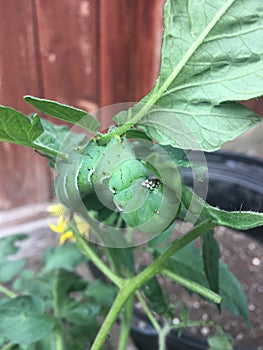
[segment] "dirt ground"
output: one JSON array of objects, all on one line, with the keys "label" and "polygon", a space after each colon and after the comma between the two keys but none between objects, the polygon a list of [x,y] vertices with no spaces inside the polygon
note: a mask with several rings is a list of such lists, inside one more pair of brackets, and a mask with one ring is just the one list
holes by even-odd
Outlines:
[{"label": "dirt ground", "polygon": [[[187,304],[192,307],[192,316],[203,320],[211,318],[220,323],[224,330],[230,333],[235,340],[236,345],[253,346],[258,350],[263,350],[263,245],[249,236],[220,226],[216,231],[216,236],[220,244],[222,256],[222,260],[228,264],[229,268],[234,274],[240,282],[248,299],[249,317],[253,329],[248,329],[241,319],[231,316],[228,312],[223,312],[222,315],[217,315],[214,308],[199,299],[198,297],[190,298],[187,295],[184,297]],[[211,330],[206,327],[202,327],[199,333],[205,336],[209,334]],[[191,332],[197,332],[193,328]]]}]

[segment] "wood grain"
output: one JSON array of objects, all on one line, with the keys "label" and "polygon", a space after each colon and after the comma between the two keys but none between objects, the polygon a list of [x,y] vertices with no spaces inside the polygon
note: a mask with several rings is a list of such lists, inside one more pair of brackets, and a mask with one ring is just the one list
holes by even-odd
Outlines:
[{"label": "wood grain", "polygon": [[43,92],[45,97],[51,99],[78,107],[78,101],[86,101],[86,105],[96,109],[97,106],[99,92],[98,75],[99,63],[97,58],[98,44],[98,34],[97,30],[98,14],[98,1],[94,0],[82,0],[78,1],[66,0],[61,1],[47,0],[36,0],[36,13],[38,25],[39,36],[40,58],[43,80]]},{"label": "wood grain", "polygon": [[[23,101],[23,96],[26,94],[38,95],[40,91],[38,69],[36,58],[36,52],[34,30],[32,2],[25,0],[10,0],[1,2],[0,41],[0,104],[7,105],[20,110],[25,113],[29,113],[33,110]],[[1,142],[0,147],[0,209],[6,209],[30,203],[39,202],[48,199],[50,195],[49,186],[49,174],[46,162],[43,158],[36,155],[32,150],[17,146]]]},{"label": "wood grain", "polygon": [[161,47],[163,28],[163,6],[166,0],[145,0],[141,1],[137,1],[136,14],[135,37],[135,51],[133,69],[133,92],[135,100],[138,101],[150,91],[154,84],[159,72]]},{"label": "wood grain", "polygon": [[151,89],[158,74],[162,31],[162,8],[165,0],[125,0],[121,1],[117,0],[100,0],[100,53],[101,75],[101,105],[106,106],[114,103],[129,102],[133,102],[139,99]]},{"label": "wood grain", "polygon": [[[135,102],[142,98],[153,86],[159,70],[162,29],[162,10],[165,0],[44,0],[10,0],[1,2],[0,41],[0,104],[12,106],[26,113],[32,112],[33,108],[27,105],[21,97],[26,94],[53,99],[65,103],[93,112],[101,107],[124,102]],[[51,197],[51,177],[46,160],[29,149],[5,143],[0,143],[0,209],[7,209],[30,203],[43,202]],[[263,98],[243,103],[263,117]],[[101,120],[104,128],[111,122],[106,114],[101,114]]]}]

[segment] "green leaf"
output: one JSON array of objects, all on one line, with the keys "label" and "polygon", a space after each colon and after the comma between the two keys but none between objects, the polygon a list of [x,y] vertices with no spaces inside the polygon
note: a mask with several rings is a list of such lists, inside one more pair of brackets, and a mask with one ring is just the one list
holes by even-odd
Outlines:
[{"label": "green leaf", "polygon": [[216,293],[219,293],[219,260],[221,255],[219,246],[215,238],[214,237],[214,231],[210,231],[205,233],[201,236],[202,250],[202,258],[204,269],[204,270],[210,289]]},{"label": "green leaf", "polygon": [[87,296],[92,302],[102,306],[107,306],[107,307],[111,306],[117,294],[117,290],[116,287],[108,284],[106,284],[99,280],[97,280],[88,286],[88,287],[85,292],[85,296]]},{"label": "green leaf", "polygon": [[[28,117],[12,108],[0,106],[0,141],[4,141],[29,147],[40,151],[46,155],[48,155],[53,158],[57,156],[58,150],[58,144],[54,142],[54,138],[58,135],[51,137],[50,130],[44,130],[48,127],[48,122],[40,119],[40,118],[36,113],[30,117]],[[52,130],[55,131],[55,126]]]},{"label": "green leaf", "polygon": [[9,236],[1,238],[0,239],[0,263],[2,263],[6,261],[6,257],[7,257],[16,253],[19,249],[19,248],[20,247],[16,246],[16,242],[23,240],[27,238],[27,235],[23,234],[16,234],[14,235]]},{"label": "green leaf", "polygon": [[92,132],[92,133],[96,133],[98,128],[99,128],[100,124],[93,116],[82,110],[50,100],[38,98],[31,96],[25,96],[24,98],[28,103],[32,105],[41,112],[45,114],[74,124],[78,124],[83,127]]},{"label": "green leaf", "polygon": [[182,193],[182,201],[184,206],[190,210],[191,214],[190,216],[188,212],[188,219],[191,220],[191,219],[204,218],[209,219],[216,223],[216,224],[232,228],[239,230],[246,230],[252,228],[258,227],[263,225],[263,213],[252,212],[248,211],[228,211],[222,210],[218,208],[213,207],[208,204],[202,199],[192,192],[193,191],[189,188],[184,185]]},{"label": "green leaf", "polygon": [[124,273],[128,271],[134,273],[135,273],[135,266],[133,253],[133,249],[128,247],[120,249],[118,248],[107,248],[107,251],[110,255],[112,260],[113,259],[115,263],[117,269],[118,267],[120,274],[122,270]]},{"label": "green leaf", "polygon": [[[182,309],[180,313],[180,320],[183,324],[184,322],[186,325],[189,320],[190,313],[188,308],[183,303],[182,308]],[[178,333],[178,337],[179,337],[183,334],[185,327],[181,327],[180,329],[179,327]]]},{"label": "green leaf", "polygon": [[[209,151],[213,151],[220,148],[223,143],[234,138],[259,121],[256,115],[245,107],[237,104],[233,101],[246,100],[261,96],[263,92],[262,66],[263,46],[262,38],[263,30],[263,20],[261,14],[263,10],[263,3],[256,0],[239,1],[235,0],[220,0],[213,3],[209,0],[193,1],[189,2],[185,1],[167,0],[164,11],[164,30],[159,77],[152,91],[146,96],[126,114],[125,120],[145,131],[148,136],[161,144],[187,149],[197,149]],[[118,123],[124,119],[124,114],[120,113],[115,119]]]},{"label": "green leaf", "polygon": [[4,335],[8,340],[14,343],[22,343],[29,344],[47,336],[48,334],[53,328],[55,324],[54,318],[50,315],[44,314],[42,305],[36,299],[29,296],[21,296],[10,300],[0,305],[0,333]]},{"label": "green leaf", "polygon": [[[34,142],[35,145],[40,146],[48,150],[48,148],[52,152],[56,151],[59,152],[67,153],[77,146],[83,141],[86,136],[85,134],[80,134],[72,133],[67,126],[62,126],[56,125],[44,119],[41,119],[41,123],[43,127],[44,131]],[[47,156],[48,154],[46,150]]]},{"label": "green leaf", "polygon": [[39,116],[35,115],[31,118],[26,117],[25,115],[19,112],[12,108],[0,106],[0,141],[5,141],[26,146],[32,147],[33,141],[43,133],[43,129]]},{"label": "green leaf", "polygon": [[68,271],[63,269],[59,269],[46,273],[42,278],[49,283],[52,292],[53,304],[56,311],[57,317],[63,317],[68,310],[71,309],[72,305],[76,305],[76,301],[71,297],[71,292],[82,291],[87,287],[87,282],[80,276],[76,272]]},{"label": "green leaf", "polygon": [[91,304],[86,304],[82,302],[74,305],[67,310],[66,311],[63,315],[63,317],[67,319],[68,321],[73,323],[75,324],[84,325],[88,328],[89,327],[98,326],[98,321],[97,323],[96,316],[98,315],[101,308],[100,306]]},{"label": "green leaf", "polygon": [[[170,271],[174,271],[178,274],[183,276],[189,279],[206,287],[208,287],[208,284],[203,268],[200,250],[195,247],[194,244],[189,244],[183,248],[171,257],[165,265]],[[158,249],[159,253],[162,250]],[[191,257],[191,259],[188,258]]]},{"label": "green leaf", "polygon": [[263,48],[262,37],[263,31],[262,27],[263,21],[261,14],[263,10],[263,3],[256,0],[239,1],[235,0],[221,0],[212,3],[208,0],[194,1],[190,3],[173,0],[167,0],[164,10],[164,30],[160,76],[156,86],[163,90],[162,98],[158,104],[167,106],[166,100],[175,105],[183,100],[191,104],[196,104],[207,101],[215,105],[225,101],[246,100],[263,95],[262,75],[263,71],[262,62]]},{"label": "green leaf", "polygon": [[232,344],[233,342],[230,336],[222,331],[223,330],[219,330],[216,334],[211,337],[208,338],[208,340],[209,350],[223,350],[221,349],[227,350],[231,350],[233,349]]},{"label": "green leaf", "polygon": [[250,327],[250,324],[248,316],[247,298],[239,282],[235,276],[228,270],[228,266],[224,263],[220,261],[220,283],[219,281],[220,289],[220,294],[222,297],[222,308],[224,308],[232,314],[236,316],[242,316],[244,320],[248,327]]},{"label": "green leaf", "polygon": [[[151,139],[142,131],[134,129],[130,129],[126,131],[125,136],[127,138],[136,139],[134,140],[141,139],[147,140],[151,141]],[[126,113],[124,113],[124,114],[126,118]]]},{"label": "green leaf", "polygon": [[50,248],[45,251],[44,262],[45,260],[45,265],[42,270],[42,274],[47,272],[55,269],[62,268],[68,270],[72,270],[86,260],[86,258],[80,251],[76,245],[71,243],[62,245],[56,248]]},{"label": "green leaf", "polygon": [[[228,269],[227,265],[220,261],[219,268],[219,293],[222,298],[221,306],[236,316],[242,316],[245,322],[249,325],[248,315],[247,300],[240,284],[236,278]],[[191,243],[184,247],[170,258],[165,265],[169,270],[174,271],[178,274],[204,286],[208,288],[208,284],[203,267],[200,249],[196,248],[193,243]]]},{"label": "green leaf", "polygon": [[37,277],[32,270],[23,270],[19,276],[14,282],[13,285],[13,289],[16,291],[20,291],[20,292],[37,296],[43,299],[47,299],[52,297],[52,288],[49,282],[51,282],[45,278],[45,276],[41,277]]},{"label": "green leaf", "polygon": [[6,283],[12,280],[22,269],[25,265],[26,264],[26,260],[24,259],[20,259],[18,260],[10,261],[4,262],[6,263],[1,264],[0,275],[0,281],[4,283]]},{"label": "green leaf", "polygon": [[172,161],[174,161],[177,166],[185,167],[189,167],[193,165],[187,157],[187,153],[182,149],[173,147],[170,145],[165,145],[160,147],[168,154]]},{"label": "green leaf", "polygon": [[182,101],[174,106],[167,103],[163,105],[164,109],[154,110],[148,113],[136,126],[145,131],[147,135],[162,145],[170,145],[177,148],[195,150],[214,151],[220,148],[223,143],[238,136],[258,122],[259,118],[250,110],[240,104],[232,102],[222,104],[218,106],[214,106],[207,102],[203,102],[198,104],[192,105],[187,101]]},{"label": "green leaf", "polygon": [[43,338],[39,341],[33,344],[27,345],[29,347],[25,347],[24,349],[24,346],[19,349],[20,350],[57,350],[57,332],[54,330],[53,330],[44,338]]},{"label": "green leaf", "polygon": [[174,224],[172,224],[164,231],[158,235],[148,242],[148,247],[149,247],[151,251],[151,249],[156,247],[160,245],[165,243],[174,231],[175,227],[174,228]]},{"label": "green leaf", "polygon": [[141,288],[143,292],[147,298],[150,302],[151,309],[160,315],[170,315],[172,318],[172,314],[170,310],[170,302],[168,297],[163,291],[156,277],[153,277],[144,284]]}]

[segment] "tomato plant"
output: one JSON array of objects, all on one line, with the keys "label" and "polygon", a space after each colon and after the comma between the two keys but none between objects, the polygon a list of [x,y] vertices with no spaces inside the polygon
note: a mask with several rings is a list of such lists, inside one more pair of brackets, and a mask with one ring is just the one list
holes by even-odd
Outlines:
[{"label": "tomato plant", "polygon": [[[196,164],[190,157],[191,151],[210,152],[220,149],[225,142],[233,139],[260,121],[258,116],[245,106],[236,102],[261,96],[263,92],[262,65],[262,18],[263,4],[257,0],[183,1],[167,0],[164,9],[164,28],[159,75],[154,87],[143,99],[133,106],[114,115],[107,133],[99,131],[100,123],[93,116],[82,110],[53,101],[26,95],[25,100],[43,114],[69,122],[82,128],[83,134],[77,133],[74,128],[56,126],[35,114],[29,117],[9,107],[0,106],[0,140],[32,148],[48,158],[56,172],[55,193],[57,198],[67,209],[65,216],[68,228],[72,231],[78,248],[118,288],[118,293],[91,346],[92,350],[100,350],[118,316],[122,312],[119,349],[125,349],[131,320],[134,298],[138,298],[143,308],[159,334],[161,350],[165,349],[165,336],[170,329],[187,327],[192,322],[185,317],[176,327],[172,322],[174,309],[164,294],[156,276],[161,275],[174,281],[212,302],[241,316],[249,323],[245,296],[235,277],[220,262],[219,248],[213,234],[213,229],[219,225],[241,230],[263,225],[263,214],[250,211],[225,211],[211,206],[184,184],[181,174],[182,167],[191,167],[199,182],[205,177],[204,164]],[[66,325],[61,322],[59,311],[42,322],[52,319],[42,336],[56,332],[58,341],[55,349],[63,349],[69,346],[63,337]],[[194,253],[183,249],[201,236],[202,262],[194,266],[194,279],[189,270],[181,268],[182,274],[177,274],[177,266],[183,266],[185,259],[195,261]],[[17,304],[20,311],[36,308],[38,316],[40,306],[29,296],[22,300],[20,296],[0,305],[5,313]],[[152,253],[153,260],[146,268],[139,268],[134,261],[133,253],[138,249]],[[191,229],[170,240],[177,221],[184,221],[192,223]],[[211,347],[215,340],[231,348],[231,340],[216,326],[218,334],[210,340]],[[89,232],[83,237],[72,212],[78,214],[89,227]],[[0,329],[7,339],[15,341],[6,330],[6,324],[4,320],[0,325]],[[153,312],[161,316],[165,325],[162,329],[155,319]],[[219,278],[220,274],[225,276],[226,283]],[[29,338],[26,343],[33,343],[36,339]],[[26,342],[18,337],[15,343]],[[101,249],[96,248],[95,244],[100,244]],[[107,258],[106,264],[100,257]]]}]

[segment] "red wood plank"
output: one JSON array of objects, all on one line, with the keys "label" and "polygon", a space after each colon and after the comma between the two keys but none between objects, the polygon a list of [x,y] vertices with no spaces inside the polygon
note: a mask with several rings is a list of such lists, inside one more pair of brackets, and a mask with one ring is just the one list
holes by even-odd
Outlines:
[{"label": "red wood plank", "polygon": [[261,98],[249,100],[250,101],[243,101],[242,103],[246,106],[251,109],[260,116],[263,117],[263,97],[261,97]]},{"label": "red wood plank", "polygon": [[133,71],[132,72],[134,49],[134,41],[136,8],[139,1],[121,0],[100,0],[100,41],[101,87],[101,95],[100,106],[107,106],[119,102],[133,101],[134,97],[132,89],[133,85],[132,79]]},{"label": "red wood plank", "polygon": [[135,51],[134,72],[133,76],[134,92],[135,101],[139,100],[150,91],[154,84],[159,73],[160,59],[161,46],[163,30],[163,6],[166,0],[139,0],[137,3],[136,14]]},{"label": "red wood plank", "polygon": [[[23,95],[28,94],[38,95],[40,93],[38,68],[37,65],[35,51],[36,53],[33,19],[33,10],[31,1],[23,0],[9,0],[1,3],[0,40],[0,104],[11,106],[29,114],[32,110],[23,100]],[[30,203],[46,200],[49,198],[49,177],[45,160],[33,153],[33,151],[19,146],[2,143],[0,145],[0,160],[1,164],[0,171],[0,209],[5,209]]]},{"label": "red wood plank", "polygon": [[98,58],[98,40],[97,36],[98,4],[97,0],[83,0],[79,1],[65,0],[61,1],[57,0],[36,0],[37,19],[39,27],[40,58],[42,66],[43,82],[43,92],[45,97],[78,107],[87,108],[90,110],[97,108],[98,94],[98,71],[99,67]]},{"label": "red wood plank", "polygon": [[105,0],[101,0],[100,11],[100,51],[101,73],[101,105],[104,106],[115,103],[135,101],[142,97],[152,86],[158,74],[162,28],[162,7],[165,0],[136,0],[132,1],[128,0],[113,0],[109,1]]},{"label": "red wood plank", "polygon": [[[158,74],[161,41],[162,25],[162,6],[165,0],[110,0],[100,0],[100,61],[101,67],[100,71],[101,75],[100,82],[101,89],[100,100],[100,105],[104,107],[124,102],[133,102],[137,101],[151,89]],[[103,111],[103,126],[106,127],[112,122],[109,119],[110,113]]]}]

